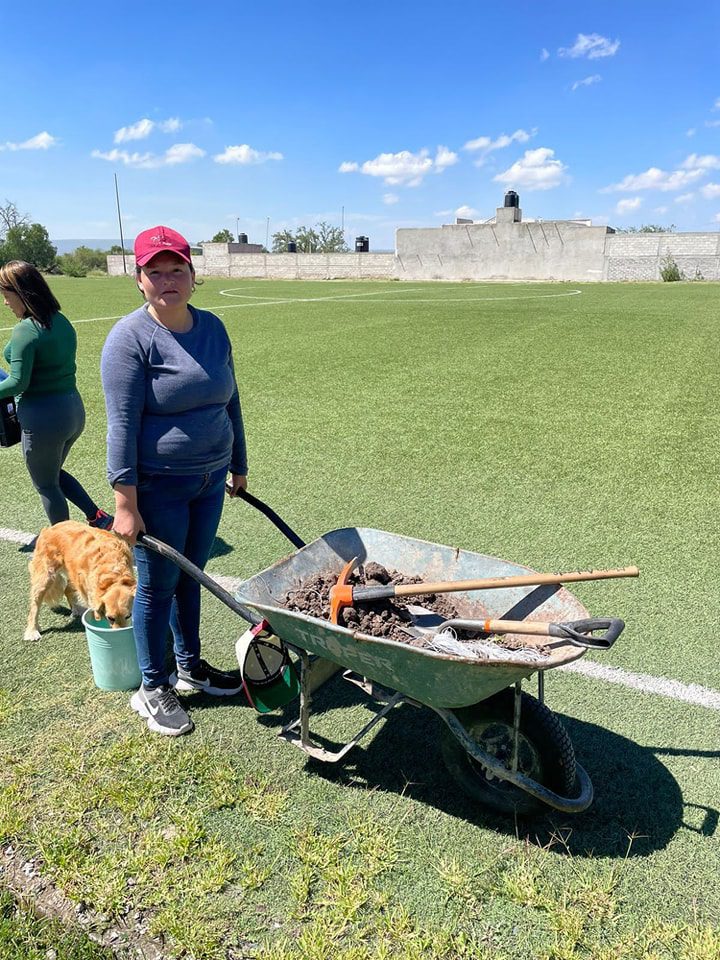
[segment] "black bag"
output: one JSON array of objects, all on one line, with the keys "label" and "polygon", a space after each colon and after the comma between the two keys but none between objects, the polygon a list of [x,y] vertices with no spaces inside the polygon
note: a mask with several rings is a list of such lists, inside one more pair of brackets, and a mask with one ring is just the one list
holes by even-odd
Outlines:
[{"label": "black bag", "polygon": [[4,399],[0,400],[0,447],[9,447],[20,442],[21,436],[21,428],[17,416],[16,404],[12,396]]}]

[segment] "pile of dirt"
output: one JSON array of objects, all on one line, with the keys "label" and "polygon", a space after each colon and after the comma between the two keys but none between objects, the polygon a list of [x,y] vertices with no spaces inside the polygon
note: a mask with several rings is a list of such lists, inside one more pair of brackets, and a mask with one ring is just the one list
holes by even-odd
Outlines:
[{"label": "pile of dirt", "polygon": [[[445,619],[458,617],[457,607],[446,595],[429,594],[406,599],[396,598],[360,603],[354,606],[344,608],[339,615],[340,625],[363,633],[417,646],[425,646],[425,640],[416,636],[410,628],[413,619],[407,607],[419,605]],[[287,594],[285,605],[288,609],[321,619],[330,621],[330,590],[337,582],[337,574],[319,574],[301,583]],[[369,562],[358,567],[348,579],[348,583],[354,586],[378,586],[420,583],[422,578],[415,576],[408,576],[374,562]]]}]

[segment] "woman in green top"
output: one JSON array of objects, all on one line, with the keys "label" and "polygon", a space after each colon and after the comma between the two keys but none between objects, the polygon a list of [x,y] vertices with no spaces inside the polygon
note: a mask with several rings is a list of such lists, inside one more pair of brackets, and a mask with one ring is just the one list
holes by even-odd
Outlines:
[{"label": "woman in green top", "polygon": [[85,413],[81,397],[76,388],[75,365],[77,342],[75,330],[60,310],[60,306],[40,272],[31,264],[21,261],[11,261],[0,268],[0,287],[4,302],[18,319],[3,353],[10,366],[10,375],[0,382],[0,399],[16,396],[18,417],[22,432],[22,448],[27,468],[51,525],[69,518],[68,499],[82,510],[91,526],[109,529],[114,519],[99,508],[78,481],[61,468],[70,450],[84,429]]}]

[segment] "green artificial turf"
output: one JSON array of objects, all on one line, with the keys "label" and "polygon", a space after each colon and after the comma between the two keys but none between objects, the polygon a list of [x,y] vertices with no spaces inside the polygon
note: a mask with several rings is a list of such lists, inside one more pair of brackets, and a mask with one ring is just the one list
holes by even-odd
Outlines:
[{"label": "green artificial turf", "polygon": [[[126,696],[93,689],[83,634],[60,614],[45,613],[43,642],[23,645],[27,557],[0,541],[0,587],[5,607],[0,635],[8,664],[0,739],[6,770],[5,833],[41,853],[64,890],[109,910],[130,892],[113,887],[109,878],[131,876],[171,942],[214,958],[213,936],[273,945],[269,956],[320,956],[358,938],[356,957],[382,957],[378,943],[409,957],[424,935],[426,956],[563,956],[649,956],[711,957],[720,908],[717,889],[719,765],[717,711],[570,674],[548,675],[547,702],[563,719],[597,793],[591,810],[574,818],[555,815],[532,826],[492,816],[465,798],[444,771],[438,745],[440,721],[429,711],[402,706],[337,769],[311,762],[274,736],[282,716],[259,718],[238,700],[220,704],[193,698],[196,733],[177,744],[153,738],[127,709]],[[251,491],[269,503],[308,541],[338,526],[369,526],[473,550],[549,571],[638,564],[641,578],[583,584],[573,589],[593,615],[623,616],[628,626],[613,650],[584,658],[668,680],[720,689],[716,636],[718,356],[715,348],[719,285],[430,284],[244,281],[206,280],[193,301],[221,313],[231,335],[248,439]],[[88,424],[67,465],[108,510],[113,502],[104,479],[104,409],[97,363],[112,319],[79,324],[79,383],[88,411]],[[227,502],[210,570],[227,576],[250,577],[293,549],[270,524],[243,502]],[[71,320],[117,317],[138,304],[131,279],[56,279],[52,285]],[[35,532],[44,520],[16,447],[1,451],[0,527]],[[177,911],[161,911],[133,856],[187,829],[189,847],[177,853]],[[347,738],[368,715],[361,696],[336,683],[319,697],[319,724],[327,737]],[[245,625],[209,595],[204,604],[204,650],[222,666],[233,667],[232,644]],[[186,915],[201,908],[188,891],[193,883],[214,896],[214,926],[193,928]],[[192,875],[192,842],[207,852],[208,873]],[[155,776],[167,783],[163,804],[141,793]]]}]

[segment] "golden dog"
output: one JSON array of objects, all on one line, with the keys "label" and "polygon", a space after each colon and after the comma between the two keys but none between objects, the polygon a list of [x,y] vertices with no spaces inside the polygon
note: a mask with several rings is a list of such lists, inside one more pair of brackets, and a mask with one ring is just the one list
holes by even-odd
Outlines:
[{"label": "golden dog", "polygon": [[25,640],[40,640],[39,611],[43,603],[52,606],[58,603],[64,594],[71,607],[73,616],[80,616],[85,608],[91,609],[97,619],[105,618],[113,628],[125,627],[130,617],[136,586],[131,548],[123,539],[110,531],[93,528],[79,522],[68,520],[43,529],[38,537],[29,567],[31,579],[30,604]]}]

